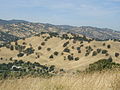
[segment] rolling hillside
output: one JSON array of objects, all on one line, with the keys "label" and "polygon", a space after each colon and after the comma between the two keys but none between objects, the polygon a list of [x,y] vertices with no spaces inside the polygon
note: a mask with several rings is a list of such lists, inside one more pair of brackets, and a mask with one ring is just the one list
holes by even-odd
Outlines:
[{"label": "rolling hillside", "polygon": [[105,41],[96,41],[79,34],[65,33],[64,34],[52,33],[42,32],[42,33],[32,37],[20,40],[6,44],[2,47],[0,48],[0,52],[1,62],[9,62],[16,60],[20,60],[34,62],[38,62],[44,65],[54,65],[58,68],[61,69],[61,68],[68,72],[79,70],[84,70],[91,64],[101,59],[107,59],[110,57],[112,57],[113,61],[119,63],[120,63],[119,59],[120,59],[119,53],[120,51],[120,42],[111,40]]}]

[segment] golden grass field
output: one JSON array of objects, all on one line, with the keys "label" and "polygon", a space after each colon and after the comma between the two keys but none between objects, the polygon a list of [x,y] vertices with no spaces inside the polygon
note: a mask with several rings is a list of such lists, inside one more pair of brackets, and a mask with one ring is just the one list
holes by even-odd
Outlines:
[{"label": "golden grass field", "polygon": [[74,75],[70,75],[56,76],[50,78],[46,78],[34,77],[36,78],[30,77],[26,77],[19,79],[12,79],[4,80],[0,81],[0,90],[120,90],[120,71],[116,70],[115,71],[111,70],[113,71],[106,71],[90,73],[82,73]]}]

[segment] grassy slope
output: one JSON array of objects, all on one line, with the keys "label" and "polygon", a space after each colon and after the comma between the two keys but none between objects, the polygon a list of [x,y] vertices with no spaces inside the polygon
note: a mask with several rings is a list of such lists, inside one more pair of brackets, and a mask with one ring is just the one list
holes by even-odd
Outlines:
[{"label": "grassy slope", "polygon": [[26,77],[26,78],[10,80],[0,81],[0,90],[9,90],[7,89],[12,90],[119,90],[120,84],[119,85],[120,79],[119,71],[105,71],[103,72],[97,72],[89,74],[82,73],[78,75],[72,75],[72,76],[70,75],[58,76],[50,78],[44,79],[46,78],[38,78]]}]

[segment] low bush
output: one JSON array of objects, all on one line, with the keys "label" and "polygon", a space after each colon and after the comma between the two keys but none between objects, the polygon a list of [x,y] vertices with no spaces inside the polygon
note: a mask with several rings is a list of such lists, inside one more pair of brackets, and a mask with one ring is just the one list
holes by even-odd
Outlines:
[{"label": "low bush", "polygon": [[47,51],[51,51],[51,48],[47,48]]},{"label": "low bush", "polygon": [[62,51],[70,53],[70,49],[66,48]]},{"label": "low bush", "polygon": [[93,51],[92,56],[96,56],[97,54],[97,52],[95,51]]},{"label": "low bush", "polygon": [[57,50],[56,52],[55,50],[54,55],[56,55],[57,57],[58,53]]},{"label": "low bush", "polygon": [[40,46],[39,45],[38,50],[41,50],[43,48]]},{"label": "low bush", "polygon": [[111,45],[107,45],[108,50],[110,47],[111,49]]},{"label": "low bush", "polygon": [[68,60],[70,60],[70,61],[74,59],[72,55],[68,55]]},{"label": "low bush", "polygon": [[45,42],[42,42],[41,45],[44,46],[45,44]]},{"label": "low bush", "polygon": [[115,53],[115,57],[118,57],[119,55],[119,53]]},{"label": "low bush", "polygon": [[53,55],[50,55],[49,58],[54,58]]},{"label": "low bush", "polygon": [[102,50],[102,54],[105,54],[109,51],[106,50]]},{"label": "low bush", "polygon": [[24,53],[20,53],[16,55],[19,57],[23,57],[24,55]]},{"label": "low bush", "polygon": [[69,43],[69,41],[68,41],[62,45],[64,46],[62,47],[66,47]]},{"label": "low bush", "polygon": [[79,57],[77,57],[76,56],[75,61],[78,61],[79,59]]}]

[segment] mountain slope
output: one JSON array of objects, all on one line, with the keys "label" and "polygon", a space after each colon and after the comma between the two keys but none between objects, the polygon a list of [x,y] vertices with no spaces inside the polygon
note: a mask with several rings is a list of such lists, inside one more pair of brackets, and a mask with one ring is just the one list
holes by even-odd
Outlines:
[{"label": "mountain slope", "polygon": [[8,20],[10,21],[4,20],[0,20],[0,31],[20,38],[24,38],[33,36],[40,33],[41,32],[55,32],[59,33],[70,32],[78,34],[81,34],[86,36],[90,38],[93,38],[97,40],[101,40],[114,39],[120,39],[120,31],[115,31],[111,29],[103,28],[99,28],[88,26],[83,26],[79,27],[66,25],[54,25],[46,23],[47,24],[41,23],[37,23],[29,22],[22,20]]},{"label": "mountain slope", "polygon": [[20,38],[10,34],[2,32],[0,32],[0,41],[3,42],[10,42],[15,41],[19,39],[20,39]]}]

